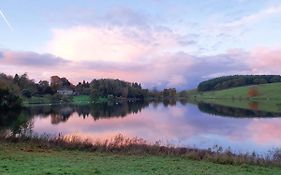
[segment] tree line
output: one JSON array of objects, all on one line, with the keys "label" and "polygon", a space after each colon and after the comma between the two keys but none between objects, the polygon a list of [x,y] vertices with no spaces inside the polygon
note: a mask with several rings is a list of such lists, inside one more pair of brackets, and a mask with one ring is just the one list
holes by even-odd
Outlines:
[{"label": "tree line", "polygon": [[234,75],[232,76],[224,76],[212,79],[199,83],[198,88],[197,86],[198,91],[204,91],[219,90],[236,87],[242,86],[255,85],[261,84],[272,83],[281,82],[281,76],[279,75]]},{"label": "tree line", "polygon": [[[102,97],[110,99],[117,98],[123,98],[138,99],[142,100],[146,98],[172,98],[176,97],[177,93],[175,88],[164,89],[163,91],[152,90],[144,89],[140,83],[134,82],[129,82],[117,79],[93,79],[91,82],[85,81],[80,82],[75,85],[71,83],[68,79],[64,77],[54,76],[50,77],[50,81],[44,80],[40,80],[37,84],[34,80],[30,79],[26,73],[25,74],[12,76],[1,73],[0,76],[0,96],[2,104],[6,103],[8,104],[7,100],[12,101],[9,104],[16,99],[12,99],[14,98],[20,97],[26,99],[30,98],[34,96],[43,96],[47,95],[53,98],[58,99],[63,99],[62,95],[57,92],[62,89],[69,90],[74,93],[70,95],[88,95],[93,99]],[[20,103],[20,99],[17,99],[19,103]],[[6,102],[2,99],[7,99]]]}]

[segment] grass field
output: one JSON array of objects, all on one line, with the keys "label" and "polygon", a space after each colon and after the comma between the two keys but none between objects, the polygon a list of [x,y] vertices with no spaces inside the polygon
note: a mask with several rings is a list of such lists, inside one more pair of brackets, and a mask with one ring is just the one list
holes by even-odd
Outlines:
[{"label": "grass field", "polygon": [[241,87],[233,88],[222,90],[215,91],[201,92],[194,92],[190,95],[193,97],[197,96],[197,98],[216,98],[227,99],[225,98],[233,99],[231,98],[240,99],[260,100],[272,100],[281,99],[281,83],[273,83],[269,84],[263,84],[255,86],[256,90],[257,88],[258,95],[251,97],[248,95],[250,86],[245,86]]},{"label": "grass field", "polygon": [[32,97],[28,99],[29,98],[25,98],[23,99],[23,103],[24,105],[33,104],[50,104],[51,102],[51,96],[49,95],[45,95],[47,96],[40,97],[32,96]]},{"label": "grass field", "polygon": [[177,156],[169,156],[137,155],[133,155],[113,153],[97,153],[82,151],[71,151],[56,149],[44,149],[37,146],[31,145],[24,143],[6,143],[0,142],[0,175],[7,175],[62,175],[67,174],[72,175],[109,174],[119,175],[134,174],[159,174],[164,175],[169,174],[184,175],[188,174],[195,175],[264,175],[277,175],[281,174],[281,168],[275,167],[267,167],[248,165],[225,165],[217,164],[206,161],[197,161]]},{"label": "grass field", "polygon": [[74,104],[87,104],[91,102],[91,100],[90,96],[86,95],[81,95],[79,96],[73,96],[72,101]]},{"label": "grass field", "polygon": [[199,102],[210,103],[226,106],[238,108],[247,109],[257,110],[271,112],[276,112],[281,113],[281,83],[273,83],[271,84],[263,84],[255,86],[255,88],[258,93],[258,95],[249,98],[249,86],[240,87],[222,90],[214,91],[202,92],[194,91],[187,92],[191,101]]},{"label": "grass field", "polygon": [[69,100],[65,101],[61,100],[62,101],[56,100],[57,101],[52,100],[52,96],[48,95],[44,95],[46,96],[36,97],[38,96],[32,96],[32,97],[28,99],[29,98],[24,98],[23,100],[23,104],[24,106],[37,105],[55,104],[64,103],[69,103],[79,105],[83,105],[91,103],[104,103],[108,102],[108,99],[103,97],[100,97],[94,100],[92,100],[90,96],[86,95],[70,96],[66,96],[62,98],[66,98]]}]

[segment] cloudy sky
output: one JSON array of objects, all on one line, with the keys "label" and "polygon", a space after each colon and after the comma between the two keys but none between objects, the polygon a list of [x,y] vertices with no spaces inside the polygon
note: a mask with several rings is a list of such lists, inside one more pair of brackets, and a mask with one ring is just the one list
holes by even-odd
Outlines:
[{"label": "cloudy sky", "polygon": [[281,0],[165,0],[67,0],[49,1],[27,0],[0,0],[0,72],[11,74],[28,72],[29,77],[37,80],[46,79],[53,75],[65,76],[75,84],[80,80],[91,80],[95,78],[118,78],[123,80],[140,82],[146,87],[176,87],[180,89],[195,87],[200,81],[217,76],[235,74],[281,74]]}]

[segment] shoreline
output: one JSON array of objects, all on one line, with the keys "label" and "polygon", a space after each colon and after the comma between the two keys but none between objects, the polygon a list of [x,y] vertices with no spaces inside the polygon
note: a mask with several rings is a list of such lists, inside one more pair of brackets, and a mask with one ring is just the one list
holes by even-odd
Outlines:
[{"label": "shoreline", "polygon": [[[202,175],[211,174],[222,175],[229,174],[238,175],[242,174],[255,175],[277,174],[281,172],[280,164],[271,164],[255,157],[252,155],[242,155],[234,157],[230,152],[211,153],[210,150],[205,150],[165,147],[157,145],[145,145],[143,140],[137,138],[129,140],[120,136],[115,138],[115,142],[99,143],[101,144],[91,145],[86,141],[82,141],[78,139],[67,142],[63,139],[37,138],[30,138],[26,137],[18,138],[0,138],[0,174],[23,175],[48,174],[50,175],[59,174],[130,174],[134,173],[139,174],[193,174]],[[131,144],[127,145],[122,145],[122,143],[131,142]]]},{"label": "shoreline", "polygon": [[173,156],[202,161],[208,161],[213,163],[235,165],[243,165],[243,164],[264,166],[269,167],[281,167],[281,149],[275,149],[267,152],[268,154],[261,155],[254,152],[242,153],[235,153],[229,148],[225,149],[217,145],[212,148],[204,149],[185,147],[177,147],[170,145],[161,145],[159,142],[151,143],[141,138],[133,137],[135,138],[127,138],[120,134],[112,138],[101,141],[93,141],[89,139],[83,139],[75,135],[66,137],[60,135],[56,137],[52,137],[47,135],[35,136],[0,136],[0,143],[5,143],[15,145],[25,144],[34,147],[39,147],[43,149],[50,149],[88,152],[103,153],[109,153],[129,155],[139,155],[162,156]]}]

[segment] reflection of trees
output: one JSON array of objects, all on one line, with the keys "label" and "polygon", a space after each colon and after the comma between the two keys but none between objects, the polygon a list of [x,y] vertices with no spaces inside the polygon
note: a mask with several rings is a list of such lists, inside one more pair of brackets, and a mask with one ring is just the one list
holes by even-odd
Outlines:
[{"label": "reflection of trees", "polygon": [[163,100],[159,99],[160,100],[154,99],[149,102],[152,103],[152,104],[154,108],[158,106],[159,104],[163,104],[165,108],[166,107],[171,106],[175,106],[177,102],[177,99],[175,98],[167,98]]},{"label": "reflection of trees", "polygon": [[149,103],[147,102],[136,102],[132,103],[124,102],[122,103],[117,103],[111,104],[105,103],[101,104],[81,105],[65,105],[43,106],[35,106],[25,109],[29,112],[30,116],[33,116],[38,115],[41,117],[47,117],[51,116],[51,123],[54,124],[58,124],[58,123],[67,121],[70,116],[74,113],[76,113],[81,117],[85,118],[90,116],[94,118],[94,120],[102,119],[103,118],[120,117],[124,117],[131,113],[136,113],[140,112],[143,108],[147,107]]},{"label": "reflection of trees", "polygon": [[[277,113],[261,111],[255,110],[245,109],[230,107],[222,106],[222,105],[203,103],[199,103],[198,106],[199,110],[206,113],[216,115],[222,116],[239,117],[277,117],[281,117],[281,113]],[[257,102],[256,104],[255,102],[255,106],[258,106]],[[255,107],[254,109],[256,109]]]},{"label": "reflection of trees", "polygon": [[[130,102],[132,103],[124,102],[119,102],[117,103],[105,103],[101,104],[81,105],[70,105],[72,104],[64,105],[56,105],[34,106],[17,110],[1,111],[0,109],[0,131],[9,130],[14,134],[23,133],[27,133],[31,132],[33,126],[33,122],[32,117],[37,116],[44,118],[50,117],[52,124],[58,124],[62,122],[66,122],[74,113],[83,118],[92,117],[97,120],[105,118],[120,117],[124,117],[131,113],[134,114],[141,112],[142,109],[148,106],[150,102]],[[164,103],[164,106],[172,105],[176,105],[176,101],[172,100],[167,100],[165,101],[154,101],[152,105],[156,106],[161,103]]]},{"label": "reflection of trees", "polygon": [[55,125],[56,124],[58,124],[62,122],[66,122],[70,116],[70,115],[65,117],[64,115],[54,114],[50,114],[51,118],[51,123]]},{"label": "reflection of trees", "polygon": [[4,111],[0,111],[0,130],[2,131],[6,130],[10,130],[13,134],[17,134],[22,132],[22,130],[23,130],[29,126],[31,126],[31,125],[30,121],[31,117],[25,110],[21,109],[12,109],[14,110]]},{"label": "reflection of trees", "polygon": [[136,102],[132,103],[122,102],[124,103],[110,104],[112,105],[104,104],[99,104],[92,106],[91,107],[89,111],[89,112],[95,120],[102,118],[119,117],[124,117],[129,114],[133,113],[134,114],[140,112],[141,112],[142,109],[148,106],[148,103],[146,102]]},{"label": "reflection of trees", "polygon": [[171,106],[175,106],[177,101],[175,98],[170,98],[169,99],[165,99],[164,98],[163,103],[165,107]]}]

